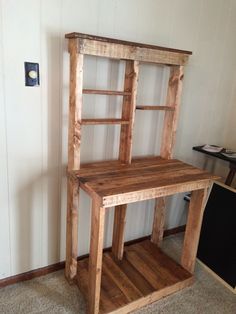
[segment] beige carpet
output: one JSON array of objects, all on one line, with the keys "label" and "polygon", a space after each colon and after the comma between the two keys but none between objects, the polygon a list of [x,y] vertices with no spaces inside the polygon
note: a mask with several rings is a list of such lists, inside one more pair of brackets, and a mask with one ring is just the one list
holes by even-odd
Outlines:
[{"label": "beige carpet", "polygon": [[[69,286],[64,278],[63,271],[59,271],[49,275],[0,289],[0,313],[22,314],[31,313],[53,313],[57,314],[66,313],[85,313],[85,304],[82,296],[76,286]],[[210,275],[198,264],[196,266],[196,280],[193,286],[143,308],[135,313],[186,314],[236,314],[236,296]],[[180,255],[183,236],[181,235],[171,237],[164,239],[163,248],[169,255],[178,260]]]}]

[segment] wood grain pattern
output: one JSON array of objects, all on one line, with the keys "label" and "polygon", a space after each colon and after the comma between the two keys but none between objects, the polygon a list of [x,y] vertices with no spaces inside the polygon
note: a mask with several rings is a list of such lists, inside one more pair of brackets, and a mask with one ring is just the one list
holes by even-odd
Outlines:
[{"label": "wood grain pattern", "polygon": [[89,313],[97,314],[99,311],[100,294],[101,278],[102,264],[103,242],[104,231],[105,213],[105,208],[101,207],[100,201],[93,197],[92,205],[91,228],[90,246],[89,267]]},{"label": "wood grain pattern", "polygon": [[[125,247],[125,253],[122,261],[117,260],[112,253],[103,253],[101,288],[101,295],[99,313],[128,313],[131,309],[133,310],[141,307],[162,297],[185,287],[192,283],[192,275],[181,266],[167,256],[158,248],[148,240]],[[78,262],[78,273],[77,278],[79,287],[89,303],[89,297],[90,291],[88,285],[88,279],[89,275],[88,266],[88,259]]]},{"label": "wood grain pattern", "polygon": [[151,239],[152,243],[153,243],[159,246],[162,242],[164,232],[165,214],[165,198],[161,197],[155,200],[154,216],[153,221],[153,225]]},{"label": "wood grain pattern", "polygon": [[66,256],[65,275],[70,284],[76,276],[77,270],[78,243],[78,207],[79,195],[78,180],[71,178],[67,178],[67,214],[66,237]]},{"label": "wood grain pattern", "polygon": [[[173,151],[175,142],[177,127],[178,117],[180,109],[180,99],[182,91],[183,71],[183,66],[174,66],[170,68],[170,75],[168,85],[166,101],[166,105],[174,111],[165,111],[164,121],[162,135],[162,140],[161,144],[160,153],[161,157],[168,159],[173,158]],[[163,233],[164,224],[161,220],[158,227],[159,231],[158,231],[160,238]],[[163,205],[159,215],[161,216],[165,216],[165,209]],[[158,211],[155,207],[155,212],[158,217]],[[157,228],[157,227],[158,222],[153,226]],[[159,240],[159,245],[161,242],[161,237]],[[155,203],[159,202],[157,199]]]},{"label": "wood grain pattern", "polygon": [[199,189],[201,190],[192,191],[191,196],[188,216],[184,240],[182,256],[181,261],[181,265],[187,270],[193,274],[196,258],[197,250],[199,239],[201,226],[206,198],[207,194],[207,189]]},{"label": "wood grain pattern", "polygon": [[132,94],[128,97],[124,97],[123,101],[122,110],[122,120],[128,120],[129,124],[121,127],[120,139],[119,156],[119,161],[126,163],[131,163],[132,149],[133,129],[134,123],[135,113],[137,94],[138,81],[139,71],[139,63],[136,61],[126,61],[125,77],[124,84],[124,91]]},{"label": "wood grain pattern", "polygon": [[[131,164],[132,152],[133,130],[134,125],[135,111],[137,95],[137,91],[139,72],[139,63],[135,61],[126,61],[125,75],[124,84],[124,92],[130,93],[130,97],[124,97],[122,107],[122,120],[128,120],[129,124],[121,126],[120,137],[119,156],[120,163]],[[112,249],[114,256],[121,260],[123,255],[125,224],[126,211],[127,205],[123,204],[115,208],[114,225],[113,230],[113,234]]]},{"label": "wood grain pattern", "polygon": [[187,63],[188,58],[188,54],[184,54],[182,53],[165,50],[152,49],[144,47],[138,47],[120,44],[121,43],[109,43],[95,40],[85,39],[79,39],[80,43],[79,47],[78,52],[82,54],[117,59],[130,60],[134,60],[142,62],[147,62],[160,64],[171,65],[183,65]]},{"label": "wood grain pattern", "polygon": [[110,95],[123,96],[127,96],[131,95],[131,92],[118,91],[104,90],[87,89],[83,89],[83,94],[88,94],[105,95]]},{"label": "wood grain pattern", "polygon": [[136,287],[129,278],[120,268],[114,261],[110,256],[109,253],[105,253],[103,257],[103,266],[104,264],[103,270],[112,280],[123,293],[125,295],[129,302],[134,300],[142,296],[142,294]]},{"label": "wood grain pattern", "polygon": [[122,260],[123,256],[124,242],[124,238],[126,219],[126,213],[127,205],[121,204],[123,205],[116,206],[115,209],[114,216],[113,231],[112,246],[112,250],[113,254],[118,260]]},{"label": "wood grain pattern", "polygon": [[136,109],[139,110],[160,110],[169,111],[173,111],[176,109],[173,107],[167,106],[163,106],[159,105],[157,106],[143,105],[140,105],[136,106]]},{"label": "wood grain pattern", "polygon": [[107,118],[101,119],[103,118],[97,119],[93,118],[95,119],[82,119],[81,122],[82,125],[96,125],[111,124],[115,124],[128,125],[129,123],[129,121],[128,120],[112,118]]},{"label": "wood grain pattern", "polygon": [[78,41],[74,39],[69,39],[70,64],[70,88],[69,111],[69,118],[68,141],[68,170],[76,170],[80,168],[80,155],[81,133],[81,125],[82,103],[82,96],[83,74],[83,55],[78,53]]},{"label": "wood grain pattern", "polygon": [[127,41],[122,40],[118,39],[103,37],[99,36],[86,34],[75,32],[64,35],[67,38],[78,38],[95,40],[109,43],[117,43],[125,45],[133,46],[142,47],[160,50],[180,53],[187,54],[191,55],[193,53],[189,51],[176,49],[164,47],[153,45],[146,44],[133,42]]},{"label": "wood grain pattern", "polygon": [[[184,268],[177,264],[160,251],[157,246],[145,241],[141,244],[134,244],[125,249],[125,256],[123,260],[126,207],[128,203],[157,197],[152,236],[152,241],[159,245],[163,235],[164,213],[165,202],[163,196],[191,190],[201,189],[205,191],[213,177],[208,173],[176,160],[169,160],[172,155],[178,117],[183,74],[183,65],[188,61],[189,52],[155,46],[140,44],[78,33],[66,34],[69,39],[70,65],[70,101],[69,124],[68,157],[68,199],[67,222],[67,249],[66,274],[68,278],[73,279],[77,271],[78,284],[87,297],[88,303],[88,312],[92,314],[112,312],[117,313],[126,313],[189,285],[192,281],[192,276]],[[119,160],[80,165],[80,155],[81,125],[91,125],[105,124],[121,124]],[[135,109],[148,110],[165,110],[164,126],[161,149],[161,157],[140,158],[132,161],[132,144]],[[124,91],[115,91],[88,89],[83,89],[83,55],[91,55],[126,60]],[[166,106],[136,106],[139,65],[139,61],[162,64],[171,66]],[[113,118],[103,119],[81,119],[82,103],[82,94],[114,95],[123,97],[122,115],[120,119]],[[84,189],[92,198],[91,234],[89,263],[85,260],[76,265],[77,252],[78,220],[77,214],[78,204],[78,187]],[[182,262],[185,268],[192,270],[196,244],[201,216],[194,216],[193,212],[201,203],[195,198],[202,195],[198,193],[193,199],[189,217],[188,235],[185,240],[185,245]],[[105,253],[102,264],[105,208],[115,206],[114,227],[112,246],[112,253]],[[189,231],[193,229],[194,235],[192,243],[189,239]],[[198,224],[193,222],[193,217],[198,219]],[[189,247],[189,240],[193,246],[193,251]]]},{"label": "wood grain pattern", "polygon": [[137,163],[133,163],[130,165],[118,165],[112,169],[108,161],[108,167],[104,166],[99,168],[88,171],[82,169],[77,172],[81,187],[89,193],[94,193],[102,198],[103,206],[108,207],[115,205],[127,204],[131,202],[169,195],[207,187],[209,186],[211,180],[217,179],[219,177],[211,175],[207,172],[177,160],[166,160],[158,158],[154,159],[143,158],[143,163],[140,158]]},{"label": "wood grain pattern", "polygon": [[173,157],[173,151],[176,135],[178,118],[179,114],[180,106],[180,102],[182,90],[183,72],[183,66],[174,66],[170,68],[170,74],[167,93],[166,104],[176,110],[172,111],[167,111],[165,112],[163,132],[162,135],[162,140],[160,154],[163,158],[169,159]]}]

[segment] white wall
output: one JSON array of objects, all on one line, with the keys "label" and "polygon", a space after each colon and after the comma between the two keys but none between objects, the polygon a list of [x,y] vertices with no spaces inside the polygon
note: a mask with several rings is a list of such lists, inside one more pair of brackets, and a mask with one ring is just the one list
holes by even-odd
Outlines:
[{"label": "white wall", "polygon": [[[23,0],[0,0],[0,186],[0,278],[6,277],[63,260],[65,255],[66,186],[65,172],[67,152],[68,78],[68,61],[67,44],[63,34],[76,31],[166,46],[194,51],[186,71],[179,128],[175,152],[176,157],[200,167],[204,167],[204,157],[191,150],[192,146],[204,143],[214,143],[236,149],[234,130],[236,111],[236,41],[235,37],[236,25],[236,4],[234,0],[165,0],[43,0],[39,1]],[[116,157],[119,128],[97,126],[84,128],[83,159],[90,160]],[[109,88],[122,88],[123,66],[115,62],[88,58],[86,65],[85,83],[86,87]],[[158,152],[159,142],[152,136],[160,131],[160,119],[158,113],[137,113],[134,153],[139,154]],[[145,103],[160,103],[164,96],[161,87],[165,85],[165,70],[142,65],[140,83],[144,87],[138,97],[139,101]],[[152,201],[129,206],[126,240],[151,233]],[[108,98],[104,96],[85,96],[84,115],[89,116],[119,115],[120,99]],[[82,191],[81,196],[79,235],[79,254],[87,253],[88,249],[90,206],[89,198]],[[24,61],[40,62],[41,86],[37,88],[24,87]],[[166,228],[174,227],[184,223],[185,211],[182,197],[176,197],[170,204]],[[112,209],[107,218],[105,246],[109,245],[111,235]],[[225,176],[227,172],[227,164],[217,161],[215,171]]]}]

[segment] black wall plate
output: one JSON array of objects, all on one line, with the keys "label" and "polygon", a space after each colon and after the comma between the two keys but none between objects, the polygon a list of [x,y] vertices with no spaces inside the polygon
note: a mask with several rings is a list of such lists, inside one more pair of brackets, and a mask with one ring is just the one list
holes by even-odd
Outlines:
[{"label": "black wall plate", "polygon": [[25,86],[38,86],[40,85],[39,70],[39,65],[38,63],[26,62],[24,63],[25,71]]}]

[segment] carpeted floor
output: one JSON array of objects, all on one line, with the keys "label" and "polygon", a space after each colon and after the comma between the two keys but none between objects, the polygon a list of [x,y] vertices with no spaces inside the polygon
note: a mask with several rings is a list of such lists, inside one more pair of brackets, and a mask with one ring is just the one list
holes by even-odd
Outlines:
[{"label": "carpeted floor", "polygon": [[[63,271],[59,271],[49,275],[3,288],[0,291],[0,313],[4,314],[51,313],[59,314],[70,313],[85,313],[85,304],[82,296],[76,286],[69,286],[65,280]],[[196,281],[191,287],[161,300],[143,308],[134,313],[186,314],[236,314],[236,296],[210,275],[198,264],[196,266]],[[163,244],[163,248],[169,255],[178,260],[181,250],[183,235],[179,235],[166,238]]]}]

